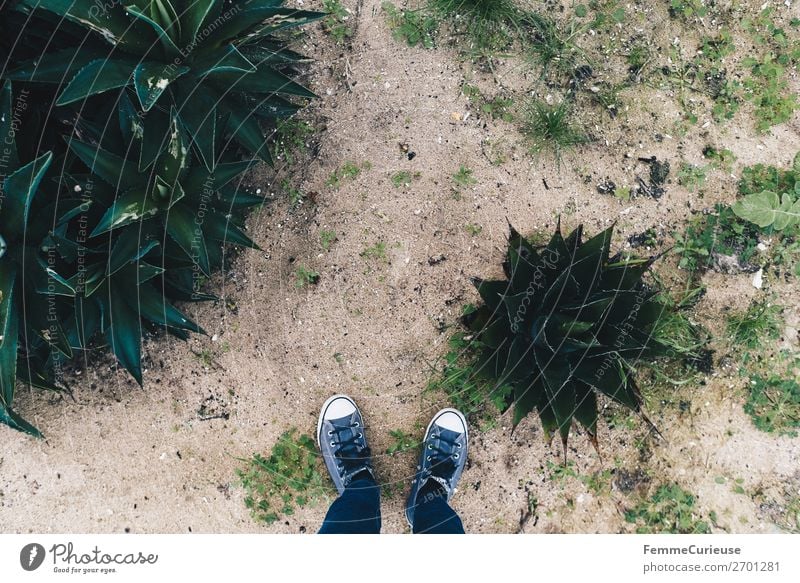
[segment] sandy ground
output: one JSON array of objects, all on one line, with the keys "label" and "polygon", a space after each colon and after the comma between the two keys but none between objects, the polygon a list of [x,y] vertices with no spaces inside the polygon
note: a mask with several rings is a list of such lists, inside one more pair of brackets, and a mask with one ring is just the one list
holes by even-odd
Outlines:
[{"label": "sandy ground", "polygon": [[[565,157],[560,166],[546,158],[530,158],[513,125],[480,117],[459,90],[465,78],[483,88],[530,85],[533,76],[513,61],[499,63],[494,75],[461,60],[453,48],[411,49],[393,40],[377,0],[345,1],[357,25],[351,48],[339,48],[317,30],[307,36],[305,53],[316,57],[308,83],[321,96],[304,115],[322,130],[310,148],[313,154],[293,169],[293,182],[316,199],[292,210],[277,186],[287,172],[255,171],[251,183],[276,199],[251,216],[247,227],[263,251],[245,251],[210,285],[225,301],[186,308],[210,333],[185,343],[163,338],[146,342],[146,384],[142,391],[107,358],[91,355],[92,370],[75,373],[75,400],[20,388],[16,407],[48,435],[40,442],[0,427],[0,529],[4,532],[314,532],[326,511],[323,503],[267,527],[250,519],[235,473],[240,458],[267,452],[281,433],[292,426],[313,435],[319,406],[333,392],[347,392],[363,409],[374,452],[386,451],[391,428],[411,432],[447,401],[443,395],[422,394],[463,303],[477,299],[468,278],[497,276],[509,218],[521,232],[551,231],[559,214],[567,227],[583,222],[590,233],[618,220],[617,244],[652,226],[667,236],[689,213],[735,197],[737,179],[722,172],[710,172],[703,199],[672,182],[665,197],[624,202],[596,193],[595,184],[607,176],[624,185],[647,171],[634,160],[641,155],[700,163],[702,147],[710,142],[733,150],[740,165],[761,162],[788,164],[800,145],[800,116],[760,137],[745,121],[694,129],[683,138],[669,135],[680,113],[670,96],[650,87],[625,92],[628,108],[614,121],[601,112],[585,120],[599,140]],[[699,510],[718,514],[715,532],[777,532],[783,500],[800,492],[800,441],[757,432],[742,410],[742,380],[720,367],[703,385],[681,387],[669,398],[689,401],[689,409],[656,403],[649,412],[666,439],[648,439],[642,422],[612,432],[601,426],[601,459],[579,431],[570,441],[569,456],[581,476],[610,469],[607,486],[596,491],[575,478],[551,479],[551,466],[563,459],[559,444],[545,444],[537,419],[526,419],[511,436],[507,417],[490,431],[473,433],[469,465],[454,503],[468,532],[630,532],[621,512],[662,482],[675,481],[698,496]],[[724,309],[744,306],[756,293],[748,275],[724,276],[710,272],[700,312],[712,327]],[[410,480],[416,452],[376,458],[380,478],[402,485]],[[402,492],[384,501],[383,532],[406,532]],[[337,190],[325,185],[330,174],[347,161],[371,165]],[[321,273],[319,285],[297,289],[293,273],[300,263]],[[451,178],[461,164],[473,170],[476,185],[455,189]],[[420,173],[409,187],[394,188],[389,177],[400,170]],[[509,159],[493,167],[485,148],[499,142]],[[362,258],[361,251],[383,241],[387,260]],[[319,231],[330,229],[339,236],[327,253],[319,243]],[[799,297],[796,284],[775,284],[772,290]],[[730,480],[742,478],[745,495],[733,493]],[[796,326],[783,341],[797,347]],[[483,228],[475,238],[466,231],[467,223]],[[520,520],[534,497],[537,512]],[[416,155],[411,161],[399,145],[406,144]]]}]

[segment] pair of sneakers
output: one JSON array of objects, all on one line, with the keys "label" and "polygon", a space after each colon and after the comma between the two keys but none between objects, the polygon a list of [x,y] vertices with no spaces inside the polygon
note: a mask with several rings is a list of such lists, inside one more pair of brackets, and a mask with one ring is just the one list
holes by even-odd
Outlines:
[{"label": "pair of sneakers", "polygon": [[[367,443],[362,415],[354,401],[345,395],[334,395],[325,402],[320,413],[317,430],[318,443],[330,475],[340,495],[353,480],[365,478],[375,480],[370,450]],[[418,504],[418,495],[423,489],[427,492],[438,485],[450,501],[466,464],[468,440],[467,422],[463,414],[454,409],[443,409],[434,415],[425,432],[422,452],[406,507],[406,517],[410,526],[414,524],[414,514]]]}]

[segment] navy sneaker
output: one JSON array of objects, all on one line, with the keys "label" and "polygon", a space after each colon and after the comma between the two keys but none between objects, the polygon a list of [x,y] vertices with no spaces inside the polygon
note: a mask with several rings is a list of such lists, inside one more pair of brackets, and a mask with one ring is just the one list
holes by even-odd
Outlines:
[{"label": "navy sneaker", "polygon": [[468,438],[467,421],[462,413],[457,410],[447,408],[436,413],[427,428],[423,442],[423,450],[406,506],[406,517],[410,526],[413,526],[415,509],[425,496],[446,496],[448,503],[452,497],[467,461]]},{"label": "navy sneaker", "polygon": [[330,475],[340,495],[356,476],[374,479],[370,451],[364,433],[363,419],[358,408],[352,399],[344,395],[334,395],[323,404],[319,418],[317,430],[318,443]]}]

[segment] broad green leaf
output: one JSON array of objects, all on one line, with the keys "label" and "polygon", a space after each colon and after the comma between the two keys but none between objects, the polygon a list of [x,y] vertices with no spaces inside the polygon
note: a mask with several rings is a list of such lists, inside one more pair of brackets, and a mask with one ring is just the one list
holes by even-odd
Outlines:
[{"label": "broad green leaf", "polygon": [[[160,42],[166,56],[170,60],[180,58],[181,53],[170,34],[157,22],[137,7],[133,5],[125,6],[125,11],[131,16],[139,22],[143,23],[147,26]],[[143,54],[148,54],[152,52],[152,45],[147,51],[143,51]],[[177,19],[174,25],[179,26]]]},{"label": "broad green leaf", "polygon": [[214,213],[206,213],[203,224],[203,231],[207,234],[209,238],[225,243],[229,243],[236,244],[256,249],[260,249],[249,237],[230,220],[230,215],[225,216]]},{"label": "broad green leaf", "polygon": [[64,84],[71,80],[79,71],[98,58],[97,51],[92,48],[81,47],[79,48],[70,48],[50,53],[46,53],[33,60],[21,64],[7,74],[8,79],[21,81]]},{"label": "broad green leaf", "polygon": [[142,121],[142,127],[143,133],[141,139],[141,147],[138,166],[140,172],[145,173],[158,158],[166,148],[170,140],[170,118],[169,114],[157,108],[152,108]]},{"label": "broad green leaf", "polygon": [[5,155],[8,170],[12,170],[17,168],[19,163],[17,153],[14,125],[14,113],[12,85],[10,81],[6,81],[0,91],[0,144]]},{"label": "broad green leaf", "polygon": [[136,187],[121,194],[103,216],[91,234],[92,238],[100,234],[129,224],[136,221],[146,220],[155,216],[162,210],[162,206],[150,195],[149,189],[141,187]]},{"label": "broad green leaf", "polygon": [[177,114],[174,107],[170,116],[169,137],[166,149],[159,159],[155,168],[156,174],[171,188],[177,184],[189,166],[191,161],[189,145],[183,131],[178,122]]},{"label": "broad green leaf", "polygon": [[49,167],[53,157],[50,151],[19,169],[6,178],[3,185],[3,197],[0,217],[2,217],[4,234],[8,237],[16,238],[21,237],[28,224],[30,206],[33,199],[45,174]]},{"label": "broad green leaf", "polygon": [[204,274],[210,275],[210,268],[205,238],[202,227],[205,216],[201,216],[184,205],[178,204],[171,208],[167,216],[167,232],[184,251],[189,258],[201,269]]},{"label": "broad green leaf", "polygon": [[42,438],[43,436],[37,428],[25,420],[9,407],[1,403],[0,404],[0,422],[7,425],[12,428],[23,432],[38,438]]},{"label": "broad green leaf", "polygon": [[788,193],[783,193],[781,199],[781,203],[775,214],[775,220],[773,225],[776,230],[780,231],[797,222],[800,217],[800,201],[795,202]]},{"label": "broad green leaf", "polygon": [[133,376],[140,385],[142,384],[141,355],[141,341],[142,333],[140,317],[136,310],[130,306],[125,296],[136,291],[122,286],[114,285],[109,287],[109,293],[106,299],[108,307],[108,324],[105,332],[107,341],[120,364]]},{"label": "broad green leaf", "polygon": [[143,187],[147,180],[147,176],[141,174],[135,164],[97,146],[71,139],[67,142],[69,147],[94,174],[116,189],[139,186]]},{"label": "broad green leaf", "polygon": [[217,103],[219,98],[214,96],[204,85],[195,85],[188,91],[179,83],[175,89],[178,114],[206,167],[209,171],[213,171],[217,162]]},{"label": "broad green leaf", "polygon": [[577,421],[584,427],[592,440],[596,443],[598,411],[597,397],[591,387],[582,383],[576,383],[576,404],[574,416]]},{"label": "broad green leaf", "polygon": [[42,270],[38,272],[41,277],[36,286],[36,292],[45,295],[59,295],[69,297],[75,297],[75,289],[71,283],[56,272],[52,267],[48,266],[43,258],[37,256],[36,260]]},{"label": "broad green leaf", "polygon": [[181,35],[181,24],[177,12],[172,4],[169,0],[150,0],[151,16],[155,22],[158,22],[174,42],[179,42]]},{"label": "broad green leaf", "polygon": [[251,152],[267,163],[273,166],[273,162],[269,150],[265,133],[261,127],[257,118],[248,111],[235,108],[227,110],[230,116],[229,123],[229,127],[235,138],[248,152]]},{"label": "broad green leaf", "polygon": [[137,62],[129,59],[97,59],[84,67],[73,77],[59,96],[56,104],[62,106],[83,100],[90,96],[102,93],[109,90],[126,86],[130,81]]},{"label": "broad green leaf", "polygon": [[503,302],[503,298],[509,289],[509,282],[500,280],[483,280],[479,278],[473,278],[472,281],[482,299],[492,311],[498,310]]},{"label": "broad green leaf", "polygon": [[289,77],[267,66],[261,66],[255,73],[221,72],[213,76],[213,84],[221,89],[230,91],[271,94],[277,93],[312,98],[317,97],[314,93],[296,82]]},{"label": "broad green leaf", "polygon": [[205,59],[194,63],[196,76],[201,79],[221,73],[230,73],[247,74],[256,72],[257,67],[249,60],[233,45],[229,45],[220,51],[211,55]]},{"label": "broad green leaf", "polygon": [[226,212],[231,212],[231,210],[237,207],[249,207],[265,203],[267,199],[263,196],[259,195],[251,194],[242,189],[236,188],[228,188],[219,192],[219,200],[217,204],[220,208]]},{"label": "broad green leaf", "polygon": [[13,263],[0,259],[0,408],[5,407],[10,408],[13,400],[15,390],[19,318],[19,307],[16,297],[16,284],[17,270]]},{"label": "broad green leaf", "polygon": [[535,409],[537,405],[542,399],[543,388],[540,380],[533,380],[529,383],[521,383],[514,386],[514,396],[512,426],[516,427],[529,413]]},{"label": "broad green leaf", "polygon": [[200,31],[202,26],[207,18],[218,15],[222,0],[194,0],[190,7],[183,9],[180,14],[183,45],[194,39],[195,39]]},{"label": "broad green leaf", "polygon": [[152,235],[149,229],[143,228],[147,223],[138,227],[134,227],[122,230],[120,235],[115,242],[108,256],[108,265],[106,271],[107,276],[112,275],[130,263],[137,261],[143,257],[159,243]]},{"label": "broad green leaf", "polygon": [[76,348],[86,348],[93,337],[100,327],[101,314],[99,306],[96,299],[92,298],[86,298],[82,296],[76,296],[75,303],[76,341]]},{"label": "broad green leaf", "polygon": [[262,1],[260,6],[255,6],[232,14],[221,26],[214,30],[208,41],[218,44],[230,40],[245,37],[254,38],[263,37],[283,29],[302,25],[324,17],[325,13],[300,10],[293,8],[283,8],[269,5]]},{"label": "broad green leaf", "polygon": [[190,70],[188,66],[177,66],[173,63],[162,63],[154,61],[144,61],[137,66],[133,74],[134,84],[136,92],[143,110],[147,113],[158,100],[169,85]]},{"label": "broad green leaf", "polygon": [[191,320],[165,300],[165,295],[162,290],[158,290],[151,285],[141,285],[137,295],[139,312],[142,318],[163,326],[200,333],[205,333],[201,327]]},{"label": "broad green leaf", "polygon": [[147,27],[135,22],[126,16],[120,4],[112,3],[98,7],[96,0],[21,0],[21,3],[31,9],[42,9],[50,11],[71,21],[93,30],[112,46],[138,54],[144,54],[151,48],[155,38]]},{"label": "broad green leaf", "polygon": [[309,58],[301,54],[291,50],[282,44],[266,41],[255,44],[248,44],[239,46],[238,49],[250,62],[254,63],[258,66],[263,65],[284,65],[296,63],[309,60]]},{"label": "broad green leaf", "polygon": [[789,226],[797,223],[800,218],[800,200],[794,201],[788,193],[784,193],[780,199],[777,193],[769,191],[748,195],[734,204],[731,208],[736,215],[763,228],[772,226],[777,230],[782,230]]},{"label": "broad green leaf", "polygon": [[567,441],[576,404],[575,397],[575,388],[571,378],[571,373],[566,363],[555,358],[547,359],[545,353],[534,350],[536,362],[543,385],[548,404],[554,413],[558,429],[566,452]]}]

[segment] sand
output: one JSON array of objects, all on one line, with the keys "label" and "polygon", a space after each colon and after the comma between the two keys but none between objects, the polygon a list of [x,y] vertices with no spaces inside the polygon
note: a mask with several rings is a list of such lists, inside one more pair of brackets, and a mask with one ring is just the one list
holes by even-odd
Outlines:
[{"label": "sand", "polygon": [[[209,283],[221,302],[183,307],[209,331],[184,343],[167,337],[147,340],[143,390],[100,351],[78,366],[73,378],[74,399],[20,387],[15,407],[47,435],[40,441],[0,427],[0,529],[4,532],[111,532],[158,533],[315,532],[327,510],[323,502],[266,527],[249,517],[235,471],[254,452],[267,453],[281,433],[292,427],[313,435],[320,405],[331,393],[344,392],[356,399],[363,411],[380,479],[399,484],[397,493],[384,501],[383,532],[408,532],[402,508],[417,452],[388,456],[389,430],[418,431],[447,400],[443,394],[423,393],[465,302],[478,300],[468,278],[498,276],[509,219],[521,233],[551,232],[559,215],[566,228],[582,223],[592,233],[618,220],[614,247],[623,248],[627,237],[653,226],[666,241],[690,214],[736,197],[736,177],[712,170],[700,196],[671,181],[663,198],[625,201],[597,193],[595,185],[605,177],[629,186],[646,173],[637,156],[702,163],[702,148],[710,142],[733,150],[739,167],[758,162],[788,164],[800,145],[800,115],[766,135],[756,134],[744,111],[740,121],[703,128],[703,119],[682,138],[673,131],[681,112],[667,89],[640,87],[624,91],[625,110],[614,120],[597,107],[583,118],[597,141],[565,155],[560,165],[547,156],[530,157],[514,125],[480,115],[460,90],[465,78],[491,95],[504,87],[533,87],[542,97],[548,92],[518,60],[500,60],[493,74],[463,60],[454,47],[410,48],[393,39],[378,0],[346,1],[355,30],[350,46],[338,47],[318,29],[311,30],[299,48],[317,59],[308,72],[308,84],[320,97],[302,115],[319,129],[304,159],[290,167],[256,169],[249,182],[273,199],[248,219],[248,232],[262,249],[238,252],[229,270]],[[601,422],[599,456],[579,430],[571,438],[568,457],[577,476],[608,472],[596,489],[577,477],[552,477],[563,458],[560,443],[546,444],[537,419],[529,417],[510,436],[510,418],[501,416],[493,430],[473,432],[469,464],[453,504],[471,533],[630,532],[623,512],[663,482],[676,482],[698,496],[698,514],[716,513],[714,532],[780,532],[781,504],[800,492],[800,440],[758,432],[742,410],[744,381],[733,368],[719,367],[700,384],[659,390],[670,402],[649,399],[649,412],[664,438],[648,437],[646,425],[634,418],[629,427],[609,429]],[[721,314],[761,293],[750,285],[753,276],[710,273],[703,277],[709,292],[699,306],[699,318],[717,333]],[[348,161],[370,166],[335,190],[325,184],[332,172]],[[313,199],[293,208],[278,186],[285,177]],[[321,273],[319,284],[297,289],[294,271],[301,264]],[[768,290],[785,298],[799,298],[797,282],[772,282]],[[476,184],[457,188],[452,178],[462,165],[472,170]],[[395,187],[389,178],[399,170],[420,174],[407,186]],[[319,241],[320,230],[335,230],[337,239],[326,252]],[[363,258],[363,250],[383,242],[386,258]],[[797,348],[796,311],[784,343]],[[499,147],[508,159],[500,165],[490,163]],[[733,492],[734,479],[743,479],[744,495]],[[680,276],[667,260],[663,273]],[[479,225],[482,232],[471,236],[466,225]],[[637,23],[648,19],[639,3]],[[417,155],[410,161],[403,144]]]}]

